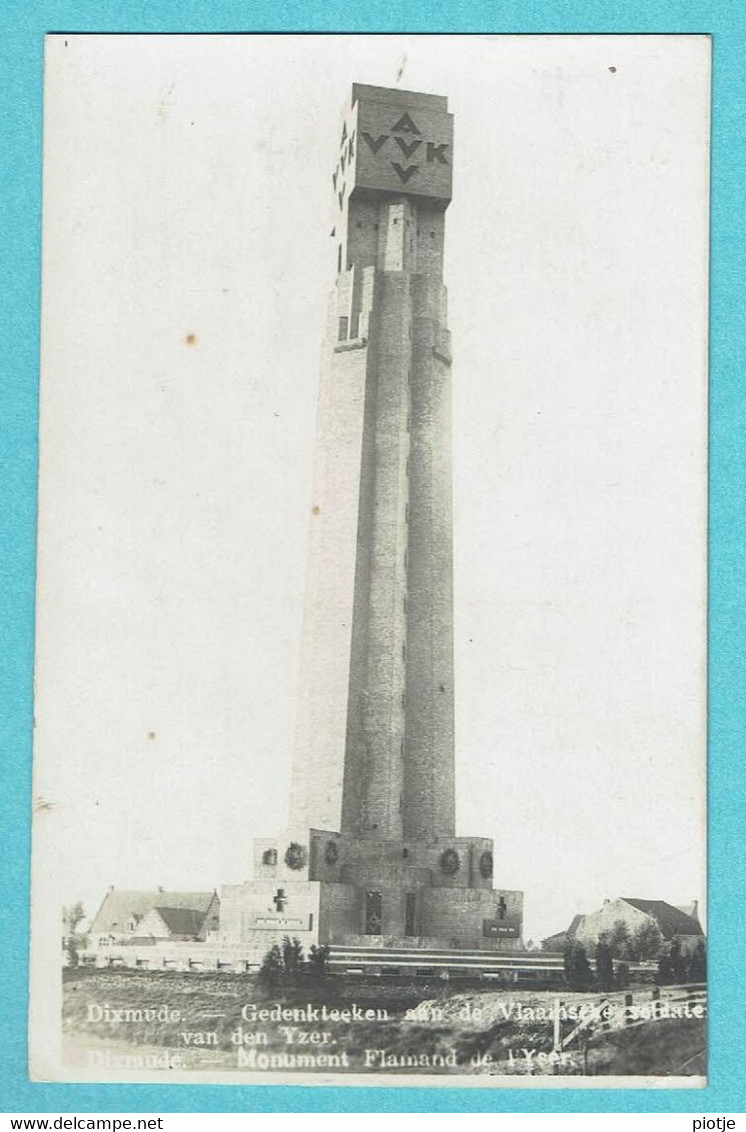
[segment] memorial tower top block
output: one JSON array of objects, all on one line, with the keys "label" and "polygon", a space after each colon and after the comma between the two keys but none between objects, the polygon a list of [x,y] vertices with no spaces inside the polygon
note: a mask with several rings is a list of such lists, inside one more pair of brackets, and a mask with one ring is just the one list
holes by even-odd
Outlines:
[{"label": "memorial tower top block", "polygon": [[[384,270],[417,270],[438,278],[442,276],[443,240],[443,214],[452,197],[453,116],[448,111],[446,97],[353,83],[351,100],[341,122],[338,158],[332,176],[335,199],[335,234],[338,240],[338,272],[372,265]],[[425,248],[427,255],[420,254],[417,267],[410,249],[397,249],[397,240],[375,238],[376,222],[389,218],[380,216],[380,207],[404,199],[419,213],[433,216],[434,243]]]},{"label": "memorial tower top block", "polygon": [[338,163],[333,177],[340,212],[346,201],[369,192],[411,196],[446,209],[452,194],[453,117],[448,111],[445,97],[353,83],[351,105],[343,120]]}]

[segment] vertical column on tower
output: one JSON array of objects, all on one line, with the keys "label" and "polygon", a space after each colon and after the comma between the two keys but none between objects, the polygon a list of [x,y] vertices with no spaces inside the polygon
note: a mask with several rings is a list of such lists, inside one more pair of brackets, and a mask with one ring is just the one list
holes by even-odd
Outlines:
[{"label": "vertical column on tower", "polygon": [[[378,209],[374,316],[369,323],[370,368],[358,532],[358,567],[356,572],[342,829],[357,835],[397,840],[402,837],[404,774],[403,766],[406,710],[407,589],[409,506],[408,477],[410,426],[410,384],[412,360],[412,262],[416,216],[412,204],[404,197],[381,199]],[[349,223],[356,223],[353,204]]]},{"label": "vertical column on tower", "polygon": [[[340,829],[341,818],[350,673],[354,664],[351,635],[359,558],[358,549],[361,489],[369,456],[369,420],[372,395],[369,352],[363,339],[350,343],[349,328],[356,272],[341,271],[330,299],[326,337],[323,350],[317,411],[317,431],[303,634],[302,638],[289,824],[293,828]],[[372,281],[364,282],[358,306],[359,317],[367,319],[372,300]]]},{"label": "vertical column on tower", "polygon": [[453,702],[449,450],[450,362],[442,271],[444,213],[451,198],[453,122],[444,97],[354,84],[341,128],[339,154],[333,176],[337,273],[322,366],[311,543],[291,805],[291,825],[336,829],[375,839],[428,839],[453,833]]},{"label": "vertical column on tower", "polygon": [[405,837],[422,841],[455,834],[455,779],[452,554],[451,419],[451,371],[450,336],[447,330],[446,291],[441,279],[445,211],[419,205],[416,272],[412,280],[413,340],[409,493],[410,508],[408,574],[407,674],[403,829]]}]

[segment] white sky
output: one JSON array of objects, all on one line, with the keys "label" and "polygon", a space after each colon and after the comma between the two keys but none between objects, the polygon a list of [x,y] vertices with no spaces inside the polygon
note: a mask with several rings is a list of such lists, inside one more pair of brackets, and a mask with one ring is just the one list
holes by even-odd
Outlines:
[{"label": "white sky", "polygon": [[496,885],[526,890],[526,935],[538,939],[618,894],[681,902],[704,897],[704,663],[708,41],[700,37],[79,37],[50,39],[47,58],[36,790],[48,803],[35,827],[35,884],[57,900],[82,899],[93,913],[106,885],[198,889],[247,878],[251,837],[273,835],[286,820],[310,499],[315,399],[326,299],[334,278],[331,181],[341,106],[353,81],[393,86],[403,65],[402,87],[447,95],[455,117],[455,199],[447,214],[446,269],[454,347],[455,614],[458,832],[495,838]]}]

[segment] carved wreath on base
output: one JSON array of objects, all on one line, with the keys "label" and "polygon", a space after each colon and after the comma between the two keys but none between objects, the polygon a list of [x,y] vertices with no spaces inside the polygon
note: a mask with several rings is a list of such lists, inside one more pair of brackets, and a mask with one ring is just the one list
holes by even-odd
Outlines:
[{"label": "carved wreath on base", "polygon": [[286,851],[284,858],[285,862],[290,869],[299,870],[303,868],[306,862],[306,851],[303,846],[296,842],[291,842]]},{"label": "carved wreath on base", "polygon": [[493,856],[490,851],[486,851],[481,854],[479,862],[479,870],[482,877],[486,879],[490,878],[493,873]]},{"label": "carved wreath on base", "polygon": [[454,848],[448,848],[442,852],[439,863],[441,871],[448,876],[454,876],[458,871],[460,866],[460,862],[458,854]]},{"label": "carved wreath on base", "polygon": [[337,843],[334,841],[329,841],[326,845],[324,855],[325,861],[327,865],[332,866],[337,863],[339,856],[339,851]]}]

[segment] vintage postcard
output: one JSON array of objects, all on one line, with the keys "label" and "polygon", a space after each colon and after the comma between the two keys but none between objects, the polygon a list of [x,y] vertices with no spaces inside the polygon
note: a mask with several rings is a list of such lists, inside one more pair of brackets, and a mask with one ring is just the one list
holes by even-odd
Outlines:
[{"label": "vintage postcard", "polygon": [[29,1072],[35,1080],[513,1086],[702,1086],[707,1074],[705,851],[707,340],[710,42],[706,36],[48,36],[45,67],[42,350]]}]

